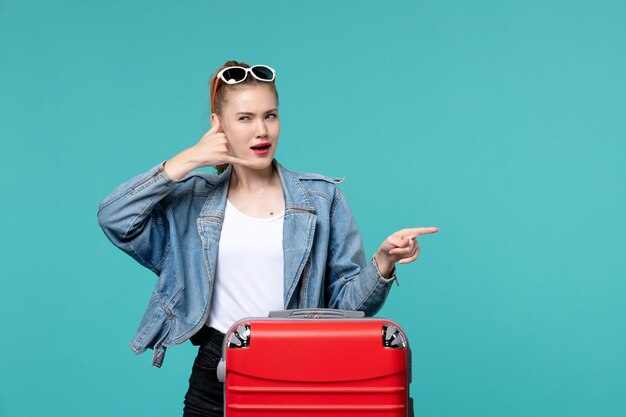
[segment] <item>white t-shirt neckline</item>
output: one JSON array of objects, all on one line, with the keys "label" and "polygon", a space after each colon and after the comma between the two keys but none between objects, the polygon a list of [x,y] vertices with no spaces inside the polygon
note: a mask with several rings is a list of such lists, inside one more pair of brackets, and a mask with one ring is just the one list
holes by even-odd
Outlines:
[{"label": "white t-shirt neckline", "polygon": [[275,221],[281,219],[284,215],[284,211],[278,214],[268,218],[262,218],[252,217],[242,212],[228,199],[227,200],[227,205],[231,208],[232,208],[234,212],[243,217],[249,220],[257,222],[270,222]]}]

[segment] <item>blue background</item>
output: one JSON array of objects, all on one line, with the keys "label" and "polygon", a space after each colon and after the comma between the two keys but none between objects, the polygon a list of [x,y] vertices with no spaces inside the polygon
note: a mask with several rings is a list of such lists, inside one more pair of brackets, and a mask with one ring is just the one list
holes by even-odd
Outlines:
[{"label": "blue background", "polygon": [[136,357],[128,347],[149,298],[156,277],[109,243],[96,222],[97,205],[116,185],[191,146],[209,129],[208,78],[228,58],[270,65],[277,69],[282,127],[278,158],[288,169],[348,177],[341,186],[356,216],[369,256],[387,235],[403,227],[439,226],[440,233],[420,239],[422,254],[418,262],[398,268],[399,280],[379,316],[396,320],[408,333],[414,356],[412,391],[418,416],[626,416],[626,267],[624,261],[626,150],[626,3],[618,1],[421,1],[121,2],[0,0],[0,156],[1,193],[0,416],[179,416],[195,351],[189,342],[169,349],[162,369],[150,366],[151,351]]}]

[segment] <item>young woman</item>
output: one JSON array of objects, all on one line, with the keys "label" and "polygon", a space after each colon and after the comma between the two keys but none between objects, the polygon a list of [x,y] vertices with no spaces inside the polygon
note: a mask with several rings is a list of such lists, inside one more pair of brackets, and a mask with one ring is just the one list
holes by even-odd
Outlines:
[{"label": "young woman", "polygon": [[[152,364],[161,367],[166,349],[189,339],[200,348],[194,363],[184,404],[184,416],[221,416],[223,412],[223,385],[217,381],[215,369],[220,358],[224,332],[241,317],[266,316],[272,310],[323,307],[363,311],[370,317],[381,308],[395,278],[395,263],[412,263],[420,253],[416,237],[438,231],[435,227],[403,229],[387,237],[370,260],[366,260],[360,235],[345,198],[336,184],[342,181],[317,174],[290,172],[274,159],[280,131],[275,71],[267,66],[230,61],[215,72],[210,81],[212,128],[194,145],[116,188],[98,207],[98,220],[107,237],[117,246],[159,276],[138,331],[129,346],[138,354],[149,348],[154,350]],[[193,172],[197,167],[217,167],[218,175]]]}]

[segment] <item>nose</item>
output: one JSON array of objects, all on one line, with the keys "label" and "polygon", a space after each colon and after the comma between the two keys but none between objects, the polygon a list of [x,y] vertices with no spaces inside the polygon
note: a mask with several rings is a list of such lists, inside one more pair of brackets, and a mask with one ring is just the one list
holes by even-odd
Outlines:
[{"label": "nose", "polygon": [[257,136],[260,137],[266,137],[268,133],[266,125],[264,120],[259,120],[257,124]]}]

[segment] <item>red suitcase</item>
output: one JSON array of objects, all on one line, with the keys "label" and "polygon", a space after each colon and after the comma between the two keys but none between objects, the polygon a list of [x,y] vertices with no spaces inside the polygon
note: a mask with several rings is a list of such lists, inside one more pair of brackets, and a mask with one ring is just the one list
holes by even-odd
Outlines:
[{"label": "red suitcase", "polygon": [[240,320],[230,328],[225,337],[222,361],[218,367],[218,376],[224,383],[225,417],[280,416],[290,417],[343,416],[409,417],[413,415],[412,400],[408,392],[411,375],[410,361],[411,357],[407,339],[400,327],[391,321],[377,318],[364,318],[363,312],[317,309],[313,310],[288,310],[272,312],[268,318],[252,318]]}]

